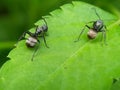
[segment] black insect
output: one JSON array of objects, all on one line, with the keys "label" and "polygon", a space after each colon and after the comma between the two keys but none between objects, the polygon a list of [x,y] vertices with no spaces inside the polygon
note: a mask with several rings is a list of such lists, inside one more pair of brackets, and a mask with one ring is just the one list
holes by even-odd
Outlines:
[{"label": "black insect", "polygon": [[[84,27],[80,33],[78,37],[78,38],[79,39],[74,42],[79,41],[80,37],[84,31],[86,27],[90,30],[88,31],[87,35],[89,39],[93,39],[96,38],[97,34],[100,32],[102,32],[102,35],[101,42],[104,37],[104,42],[106,45],[106,30],[107,30],[105,25],[104,25],[103,21],[100,17],[95,8],[91,8],[94,9],[95,12],[99,19],[95,21],[88,22]],[[90,23],[93,23],[93,27],[87,26],[89,25],[86,25]]]},{"label": "black insect", "polygon": [[[41,37],[42,36],[45,44],[47,48],[49,48],[46,42],[45,35],[45,34],[48,30],[48,28],[46,20],[43,18],[43,19],[45,23],[44,25],[40,27],[38,26],[36,27],[36,31],[33,33],[29,31],[24,32],[23,34],[19,39],[19,40],[26,39],[26,46],[30,48],[31,48],[35,47],[38,42],[40,45],[40,42],[38,38],[39,37]],[[35,53],[38,49],[40,47],[37,47],[34,52],[32,56],[32,59],[31,59],[33,62],[33,58],[35,54]],[[29,36],[28,38],[25,38],[26,34],[30,35]],[[39,45],[38,44],[38,46],[39,46]]]}]

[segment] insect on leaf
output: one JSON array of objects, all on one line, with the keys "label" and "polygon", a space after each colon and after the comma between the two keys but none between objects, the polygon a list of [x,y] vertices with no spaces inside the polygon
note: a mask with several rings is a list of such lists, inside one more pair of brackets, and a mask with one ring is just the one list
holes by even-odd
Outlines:
[{"label": "insect on leaf", "polygon": [[[8,56],[11,59],[5,63],[0,70],[0,90],[56,90],[110,90],[113,80],[113,78],[118,77],[120,76],[120,67],[119,69],[120,63],[120,58],[119,54],[120,50],[120,28],[118,25],[120,22],[120,20],[115,21],[116,18],[117,17],[99,8],[86,3],[75,1],[73,3],[67,4],[64,5],[52,12],[48,16],[44,16],[48,24],[48,30],[46,38],[47,43],[50,48],[46,48],[45,44],[44,43],[43,38],[40,37],[40,44],[39,48],[35,54],[34,59],[35,60],[31,61],[31,58],[35,49],[36,48],[27,48],[25,44],[25,40],[23,40],[19,42],[17,47],[10,52]],[[92,21],[99,19],[91,8],[93,8],[93,7],[97,9],[96,10],[99,15],[103,20],[105,25],[106,25],[108,30],[107,33],[107,41],[108,45],[101,45],[101,44],[100,40],[102,35],[100,32],[97,37],[97,38],[93,40],[88,40],[87,35],[88,29],[86,28],[79,41],[78,42],[74,42],[77,38],[80,32],[86,23]],[[41,26],[44,24],[43,20],[40,20],[34,24]],[[35,28],[33,28],[29,31],[34,32]],[[92,27],[92,25],[89,26]]]}]

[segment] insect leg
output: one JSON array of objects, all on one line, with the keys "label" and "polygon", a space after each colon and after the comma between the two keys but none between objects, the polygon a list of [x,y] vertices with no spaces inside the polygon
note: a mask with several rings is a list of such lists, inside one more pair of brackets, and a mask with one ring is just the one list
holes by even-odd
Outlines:
[{"label": "insect leg", "polygon": [[39,26],[37,25],[36,24],[36,28],[35,32],[36,32]]},{"label": "insect leg", "polygon": [[17,40],[19,41],[23,39],[25,39],[25,35],[27,34],[31,36],[34,34],[28,31],[26,31],[21,35],[23,36],[19,36],[21,37]]},{"label": "insect leg", "polygon": [[104,44],[107,45],[106,40],[106,31],[108,31],[106,26],[104,24],[104,28],[103,26],[104,30],[102,30],[104,40]]},{"label": "insect leg", "polygon": [[77,40],[75,41],[74,42],[80,41],[79,40],[86,27],[90,29],[91,28],[87,25],[85,25],[79,35]]},{"label": "insect leg", "polygon": [[26,32],[24,32],[19,38],[16,44],[14,45],[17,46],[19,41],[23,39],[25,39]]},{"label": "insect leg", "polygon": [[49,48],[49,47],[46,42],[45,35],[45,33],[43,33],[43,36],[44,42],[47,48]]},{"label": "insect leg", "polygon": [[30,36],[34,35],[30,32],[29,31],[25,31],[20,37],[18,40],[18,42],[14,45],[17,46],[19,41],[23,39],[27,39],[25,38],[26,34],[29,34]]},{"label": "insect leg", "polygon": [[34,36],[34,34],[29,31],[26,31],[27,34],[31,36]]},{"label": "insect leg", "polygon": [[20,37],[18,40],[19,41],[23,39],[25,39],[26,32],[24,32]]},{"label": "insect leg", "polygon": [[33,61],[33,59],[35,55],[35,54],[38,49],[40,45],[40,41],[38,40],[37,40],[39,44],[35,49],[35,50],[32,56],[31,61]]},{"label": "insect leg", "polygon": [[108,31],[107,27],[105,26],[107,25],[104,25],[105,31]]},{"label": "insect leg", "polygon": [[96,21],[89,21],[91,22],[87,22],[85,26],[83,28],[79,35],[77,40],[73,41],[75,42],[79,41],[80,38],[86,27],[89,29],[91,28],[87,25],[87,24],[95,22]]},{"label": "insect leg", "polygon": [[102,30],[102,34],[101,43],[104,38],[104,44],[107,45],[106,40],[106,30]]}]

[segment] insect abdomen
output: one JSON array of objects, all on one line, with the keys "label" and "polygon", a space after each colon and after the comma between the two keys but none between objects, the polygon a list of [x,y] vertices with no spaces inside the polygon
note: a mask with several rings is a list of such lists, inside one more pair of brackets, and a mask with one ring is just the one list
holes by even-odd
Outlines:
[{"label": "insect abdomen", "polygon": [[91,29],[90,31],[89,29],[88,35],[87,33],[88,38],[93,39],[97,36],[97,32]]},{"label": "insect abdomen", "polygon": [[29,37],[26,41],[26,46],[29,47],[34,47],[36,45],[37,41],[37,39],[33,37]]}]

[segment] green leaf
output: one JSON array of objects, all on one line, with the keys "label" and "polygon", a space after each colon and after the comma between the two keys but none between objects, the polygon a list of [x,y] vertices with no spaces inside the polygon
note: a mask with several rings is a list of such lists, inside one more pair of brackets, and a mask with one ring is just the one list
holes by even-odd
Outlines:
[{"label": "green leaf", "polygon": [[112,86],[111,90],[119,90],[120,88],[120,80],[119,79],[114,81],[117,81],[115,82],[114,83]]},{"label": "green leaf", "polygon": [[[120,27],[117,25],[120,24],[120,20],[116,21],[111,20],[117,18],[113,15],[94,6],[81,2],[74,1],[72,4],[68,4],[61,6],[61,9],[58,9],[50,13],[52,15],[46,16],[45,17],[45,18],[48,24],[49,29],[46,37],[47,43],[50,48],[46,48],[45,46],[42,38],[40,38],[41,43],[39,48],[35,55],[34,60],[35,61],[31,61],[31,58],[34,52],[35,48],[27,48],[25,45],[25,40],[19,42],[18,46],[10,52],[8,56],[12,60],[7,61],[3,66],[0,71],[0,90],[56,90],[110,90],[113,80],[113,78],[119,77],[120,75],[120,68],[119,70],[120,62],[119,64],[120,60],[119,54],[120,50],[120,39],[119,41],[120,35],[120,31],[119,33]],[[81,38],[79,42],[74,42],[77,38],[81,30],[87,22],[95,20],[99,19],[98,18],[95,13],[93,9],[90,9],[94,7],[96,9],[100,16],[104,21],[105,25],[106,25],[108,30],[107,35],[107,40],[108,46],[104,45],[102,46],[99,39],[101,38],[101,33],[99,33],[99,34],[95,40],[89,40],[87,37],[87,29],[84,33]],[[42,25],[44,22],[41,20],[34,24],[38,25]],[[34,32],[36,28],[32,28],[31,31]]]}]

